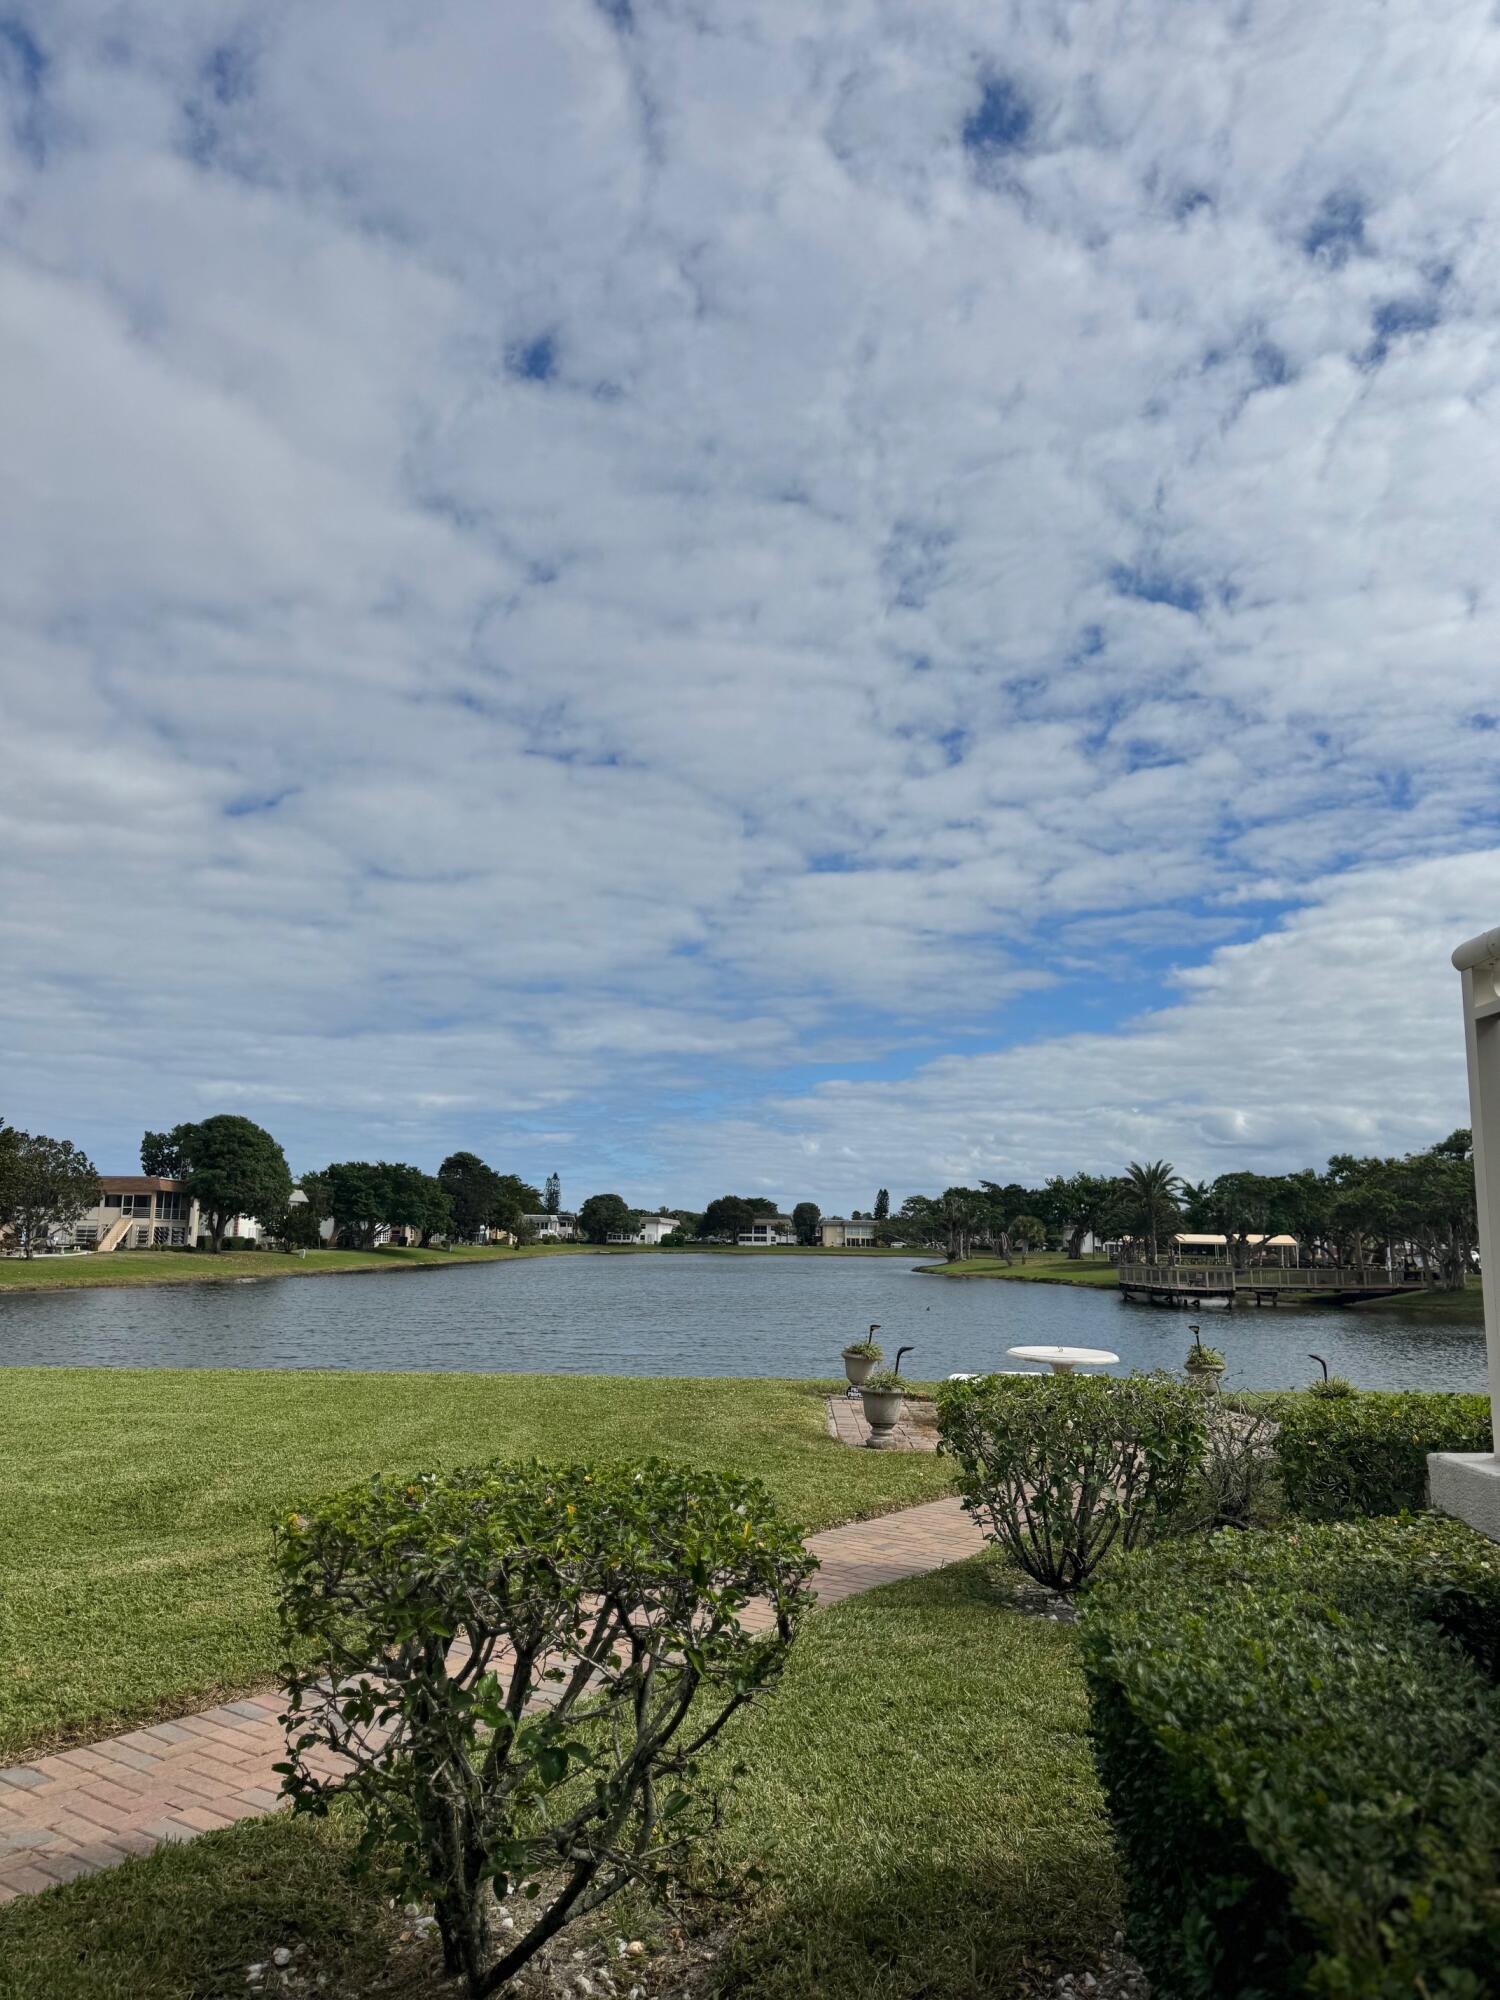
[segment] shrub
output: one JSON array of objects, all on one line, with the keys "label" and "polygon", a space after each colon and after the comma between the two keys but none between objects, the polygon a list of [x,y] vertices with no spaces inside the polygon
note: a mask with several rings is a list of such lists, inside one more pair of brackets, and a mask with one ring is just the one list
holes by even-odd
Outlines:
[{"label": "shrub", "polygon": [[1488,1990],[1500,1932],[1500,1698],[1483,1668],[1500,1657],[1500,1550],[1457,1523],[1429,1518],[1209,1537],[1150,1550],[1102,1580],[1086,1601],[1081,1630],[1096,1749],[1127,1876],[1133,1943],[1158,1989],[1180,1999],[1317,1994],[1329,2000],[1475,2000]]},{"label": "shrub", "polygon": [[1131,1549],[1184,1502],[1189,1479],[1204,1449],[1203,1397],[1190,1387],[1161,1375],[1037,1377],[989,1375],[974,1381],[945,1382],[936,1398],[941,1448],[959,1462],[963,1502],[988,1536],[1013,1556],[1033,1579],[1055,1590],[1071,1592],[1085,1582],[1112,1548]]},{"label": "shrub", "polygon": [[863,1391],[871,1393],[905,1393],[909,1384],[892,1369],[874,1371],[861,1386]]},{"label": "shrub", "polygon": [[842,1350],[842,1355],[878,1361],[883,1358],[883,1348],[877,1343],[867,1339],[847,1344]]},{"label": "shrub", "polygon": [[1427,1453],[1437,1451],[1487,1451],[1492,1449],[1489,1404],[1483,1395],[1436,1392],[1364,1392],[1356,1395],[1290,1398],[1284,1410],[1277,1447],[1288,1508],[1313,1520],[1394,1514],[1423,1507],[1427,1497]]},{"label": "shrub", "polygon": [[1201,1464],[1190,1478],[1182,1507],[1174,1512],[1169,1525],[1174,1533],[1204,1532],[1223,1527],[1242,1529],[1270,1524],[1283,1513],[1283,1501],[1276,1446],[1281,1410],[1281,1401],[1218,1396],[1206,1399],[1204,1408],[1205,1446]]},{"label": "shrub", "polygon": [[[651,1462],[638,1466],[502,1465],[399,1482],[378,1478],[284,1519],[276,1537],[289,1761],[280,1767],[296,1809],[326,1812],[331,1790],[348,1789],[366,1813],[365,1863],[381,1848],[394,1855],[393,1889],[432,1895],[449,1975],[462,1974],[473,2000],[496,1991],[566,1923],[597,1907],[633,1878],[656,1884],[716,1815],[713,1800],[695,1784],[695,1757],[778,1673],[797,1626],[814,1562],[756,1482]],[[518,1888],[536,1911],[494,1957],[493,1900]],[[747,1631],[740,1614],[757,1598],[770,1606],[768,1630]]]},{"label": "shrub", "polygon": [[1314,1381],[1310,1386],[1308,1393],[1319,1398],[1336,1400],[1350,1397],[1357,1393],[1353,1384],[1348,1378],[1335,1375],[1330,1375]]}]

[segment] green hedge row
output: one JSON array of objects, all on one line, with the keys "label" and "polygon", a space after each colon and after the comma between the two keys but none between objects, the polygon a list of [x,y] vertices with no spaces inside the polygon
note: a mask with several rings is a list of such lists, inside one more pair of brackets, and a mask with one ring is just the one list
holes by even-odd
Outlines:
[{"label": "green hedge row", "polygon": [[1433,1518],[1319,1525],[1160,1545],[1123,1563],[1089,1594],[1081,1627],[1096,1748],[1127,1875],[1133,1944],[1160,1991],[1180,2000],[1308,1995],[1343,2000],[1471,2000],[1494,1991],[1500,1953],[1500,1621],[1500,1549],[1457,1523]]},{"label": "green hedge row", "polygon": [[1481,1394],[1363,1391],[1345,1398],[1292,1397],[1276,1412],[1281,1426],[1276,1445],[1286,1504],[1291,1512],[1313,1520],[1350,1519],[1418,1510],[1426,1504],[1427,1453],[1438,1451],[1491,1451],[1489,1399]]}]

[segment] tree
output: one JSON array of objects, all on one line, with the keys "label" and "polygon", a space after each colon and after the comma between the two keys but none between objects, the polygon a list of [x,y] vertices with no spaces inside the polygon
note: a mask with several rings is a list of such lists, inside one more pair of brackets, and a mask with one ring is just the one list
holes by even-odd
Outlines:
[{"label": "tree", "polygon": [[184,1176],[182,1135],[192,1128],[185,1126],[179,1126],[168,1131],[158,1132],[147,1131],[143,1135],[140,1150],[141,1170],[145,1176],[176,1179]]},{"label": "tree", "polygon": [[890,1197],[888,1189],[882,1187],[878,1190],[874,1205],[873,1218],[878,1222],[886,1221],[890,1214]]},{"label": "tree", "polygon": [[384,1220],[394,1228],[416,1230],[424,1247],[436,1236],[446,1234],[452,1223],[452,1202],[439,1181],[416,1167],[405,1163],[381,1163],[386,1189]]},{"label": "tree", "polygon": [[1081,1258],[1083,1241],[1087,1235],[1094,1235],[1096,1242],[1103,1232],[1104,1219],[1116,1195],[1116,1183],[1109,1177],[1080,1172],[1066,1177],[1056,1176],[1046,1184],[1057,1230],[1066,1237],[1066,1254],[1071,1261]]},{"label": "tree", "polygon": [[588,1197],[579,1212],[579,1227],[586,1240],[596,1243],[606,1243],[611,1236],[633,1237],[639,1228],[639,1217],[617,1193],[605,1193]]},{"label": "tree", "polygon": [[498,1174],[495,1198],[488,1220],[492,1228],[518,1235],[522,1232],[524,1216],[541,1212],[556,1213],[556,1210],[545,1210],[543,1196],[531,1185],[512,1174]]},{"label": "tree", "polygon": [[0,1135],[0,1225],[12,1225],[29,1261],[38,1239],[45,1245],[53,1229],[68,1229],[101,1199],[100,1179],[88,1156],[69,1142],[6,1127]]},{"label": "tree", "polygon": [[1131,1163],[1124,1177],[1123,1195],[1136,1235],[1147,1241],[1150,1259],[1157,1258],[1159,1235],[1179,1218],[1177,1194],[1182,1182],[1170,1163],[1161,1160],[1151,1163]]},{"label": "tree", "polygon": [[20,1165],[20,1140],[23,1135],[0,1119],[0,1230],[11,1226],[19,1183]]},{"label": "tree", "polygon": [[1043,1247],[1046,1240],[1046,1228],[1041,1219],[1033,1215],[1023,1213],[1010,1219],[1007,1230],[1011,1244],[1019,1251],[1020,1261],[1024,1264],[1027,1250]]},{"label": "tree", "polygon": [[814,1245],[817,1241],[821,1211],[816,1203],[807,1201],[796,1204],[792,1212],[792,1221],[799,1245]]},{"label": "tree", "polygon": [[258,1220],[284,1212],[291,1193],[291,1178],[282,1149],[269,1133],[247,1118],[234,1114],[218,1114],[199,1123],[178,1126],[167,1140],[178,1148],[179,1174],[207,1224],[214,1252],[220,1251],[229,1223],[240,1214]]},{"label": "tree", "polygon": [[290,1250],[318,1249],[322,1241],[322,1225],[328,1212],[326,1206],[327,1195],[322,1175],[306,1174],[294,1190],[283,1214],[270,1223],[262,1217],[263,1224],[271,1229],[271,1233]]},{"label": "tree", "polygon": [[701,1240],[727,1239],[731,1244],[737,1242],[739,1235],[749,1231],[755,1219],[756,1210],[742,1197],[726,1195],[710,1203],[698,1223],[697,1234]]},{"label": "tree", "polygon": [[437,1178],[451,1204],[453,1230],[456,1237],[467,1242],[480,1240],[493,1218],[499,1199],[499,1175],[473,1152],[461,1151],[449,1155],[440,1165]]},{"label": "tree", "polygon": [[[399,1895],[432,1894],[446,1970],[473,2000],[502,1991],[557,1933],[633,1882],[657,1886],[718,1823],[716,1792],[729,1774],[701,1757],[736,1713],[775,1683],[806,1608],[813,1560],[757,1482],[650,1461],[639,1465],[509,1465],[366,1484],[283,1515],[276,1539],[288,1759],[282,1767],[295,1810],[323,1815],[341,1792],[353,1796],[367,1831],[355,1865],[392,1873]],[[495,1923],[511,1892],[521,1925]],[[764,1612],[752,1625],[741,1616],[750,1603]]]},{"label": "tree", "polygon": [[335,1238],[357,1248],[373,1248],[379,1227],[387,1220],[386,1212],[388,1189],[383,1165],[364,1161],[330,1163],[321,1179],[326,1185],[330,1212],[335,1224]]},{"label": "tree", "polygon": [[541,1212],[556,1214],[560,1212],[561,1200],[560,1178],[554,1170],[547,1178],[543,1195]]}]

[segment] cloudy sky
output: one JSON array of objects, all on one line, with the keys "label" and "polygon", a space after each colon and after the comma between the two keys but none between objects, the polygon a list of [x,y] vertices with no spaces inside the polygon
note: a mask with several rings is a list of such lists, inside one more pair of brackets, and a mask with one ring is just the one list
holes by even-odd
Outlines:
[{"label": "cloudy sky", "polygon": [[1193,1175],[1425,1144],[1465,1118],[1454,943],[1500,920],[1500,603],[1497,599],[1500,32],[1489,6],[1433,0],[1015,0],[0,0],[0,677],[0,1112],[129,1171],[141,1128],[234,1108],[269,1124],[298,1168],[362,1153],[435,1163],[457,1143],[529,1176],[694,1206],[728,1187],[842,1208],[983,1175],[1003,1179],[1164,1154]]}]

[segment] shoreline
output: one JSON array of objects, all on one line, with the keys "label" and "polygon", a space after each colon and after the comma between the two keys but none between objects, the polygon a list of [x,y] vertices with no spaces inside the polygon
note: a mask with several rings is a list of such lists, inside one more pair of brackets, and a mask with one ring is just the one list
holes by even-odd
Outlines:
[{"label": "shoreline", "polygon": [[10,1268],[26,1269],[28,1259],[0,1259],[0,1297],[102,1289],[142,1289],[190,1284],[265,1283],[285,1279],[321,1276],[379,1275],[451,1269],[463,1266],[576,1256],[703,1255],[742,1257],[910,1258],[919,1253],[879,1249],[828,1249],[806,1246],[747,1246],[731,1245],[671,1246],[629,1244],[549,1243],[545,1244],[361,1251],[310,1251],[303,1257],[276,1251],[251,1250],[222,1252],[135,1250],[109,1252],[107,1269],[89,1253],[33,1259],[43,1272],[11,1278]]}]

